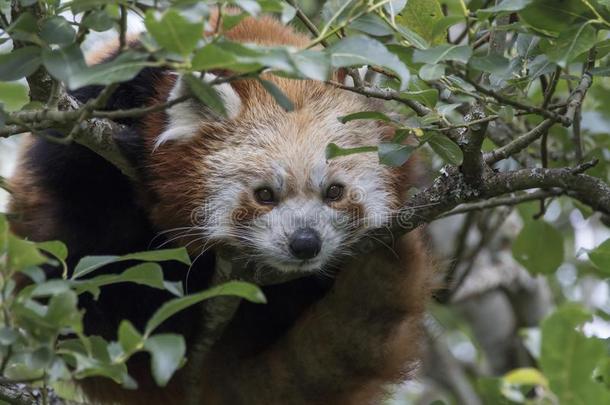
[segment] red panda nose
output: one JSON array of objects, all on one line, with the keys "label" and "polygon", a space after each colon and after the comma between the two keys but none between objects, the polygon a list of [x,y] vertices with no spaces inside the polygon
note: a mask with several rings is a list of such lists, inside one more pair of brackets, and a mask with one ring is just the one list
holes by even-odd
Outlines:
[{"label": "red panda nose", "polygon": [[294,256],[302,260],[314,258],[320,251],[322,242],[317,232],[310,228],[300,228],[294,232],[290,240],[289,247]]}]

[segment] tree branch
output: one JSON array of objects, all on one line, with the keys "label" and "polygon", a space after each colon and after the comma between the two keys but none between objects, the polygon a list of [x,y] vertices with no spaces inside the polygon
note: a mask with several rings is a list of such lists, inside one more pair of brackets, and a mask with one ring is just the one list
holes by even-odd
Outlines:
[{"label": "tree branch", "polygon": [[475,105],[470,113],[466,114],[466,121],[479,121],[479,123],[470,126],[468,131],[466,131],[459,138],[458,144],[463,152],[462,172],[467,183],[474,187],[478,187],[482,180],[482,176],[486,167],[481,150],[482,146],[488,126],[488,122],[483,122],[485,115],[483,108],[479,105]]},{"label": "tree branch", "polygon": [[398,92],[390,89],[367,86],[361,87],[354,87],[345,85],[335,81],[328,81],[327,83],[335,87],[369,97],[390,101],[396,101],[405,105],[415,112],[419,116],[424,116],[432,112],[432,110],[419,102],[401,97]]},{"label": "tree branch", "polygon": [[526,202],[534,201],[545,198],[555,197],[567,194],[563,189],[552,189],[550,190],[540,190],[533,192],[524,194],[502,197],[493,198],[479,202],[462,205],[448,212],[442,214],[437,218],[443,218],[475,211],[480,211],[505,206],[514,206]]},{"label": "tree branch", "polygon": [[465,75],[460,76],[477,90],[477,91],[493,98],[501,104],[509,105],[532,114],[536,114],[555,121],[558,122],[567,127],[571,125],[572,121],[568,118],[550,110],[535,106],[524,104],[506,97],[479,84],[475,81],[470,79]]},{"label": "tree branch", "polygon": [[543,121],[530,131],[524,134],[505,145],[484,155],[484,159],[487,164],[492,164],[512,156],[528,147],[532,143],[538,139],[552,127],[555,123],[555,121],[551,119],[547,119]]}]

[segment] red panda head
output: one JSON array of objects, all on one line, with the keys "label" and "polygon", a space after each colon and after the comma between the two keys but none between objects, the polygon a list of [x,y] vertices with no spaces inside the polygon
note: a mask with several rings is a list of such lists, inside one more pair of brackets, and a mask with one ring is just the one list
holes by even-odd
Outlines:
[{"label": "red panda head", "polygon": [[[394,169],[379,164],[377,155],[373,153],[358,154],[327,160],[324,152],[331,142],[345,148],[377,145],[388,136],[388,128],[377,122],[359,120],[342,124],[337,118],[356,112],[379,108],[364,97],[338,89],[324,83],[308,80],[291,80],[264,73],[263,78],[273,82],[294,104],[294,111],[285,111],[257,80],[241,80],[214,86],[226,105],[227,117],[220,117],[194,98],[146,121],[151,161],[148,169],[152,174],[152,187],[157,197],[152,212],[153,222],[164,229],[188,227],[192,253],[220,244],[234,247],[248,259],[283,270],[321,270],[347,254],[367,229],[383,226],[399,206],[401,174]],[[180,78],[168,75],[162,99],[180,97],[188,91]],[[208,74],[205,80],[214,78]]]}]

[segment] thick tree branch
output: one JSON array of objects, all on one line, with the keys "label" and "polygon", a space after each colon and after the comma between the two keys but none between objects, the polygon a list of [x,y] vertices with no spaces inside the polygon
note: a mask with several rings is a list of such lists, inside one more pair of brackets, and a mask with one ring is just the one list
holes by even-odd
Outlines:
[{"label": "thick tree branch", "polygon": [[486,167],[481,150],[482,146],[488,126],[488,122],[481,122],[485,118],[485,114],[481,106],[475,105],[470,113],[466,114],[466,121],[481,121],[477,124],[471,125],[468,131],[465,131],[459,138],[458,144],[463,152],[463,160],[462,169],[466,182],[475,187],[479,185]]}]

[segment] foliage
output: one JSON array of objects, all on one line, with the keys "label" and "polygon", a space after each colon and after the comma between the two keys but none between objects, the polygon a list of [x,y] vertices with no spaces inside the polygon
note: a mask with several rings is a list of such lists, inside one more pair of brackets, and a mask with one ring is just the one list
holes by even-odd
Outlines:
[{"label": "foliage", "polygon": [[[485,403],[610,403],[610,365],[606,341],[583,331],[592,320],[610,318],[609,303],[585,308],[569,302],[583,279],[605,280],[610,271],[610,239],[588,250],[576,251],[571,217],[598,218],[610,200],[604,189],[581,190],[563,180],[549,182],[550,174],[575,177],[588,169],[586,179],[608,184],[610,165],[610,37],[610,3],[606,0],[391,0],[327,0],[309,20],[297,7],[315,11],[318,3],[271,0],[235,0],[221,3],[237,8],[236,14],[222,7],[221,27],[228,30],[248,15],[274,14],[281,20],[311,31],[312,39],[307,49],[234,43],[212,28],[208,20],[217,1],[146,2],[118,1],[0,0],[0,137],[61,125],[69,142],[88,118],[108,119],[139,114],[143,111],[102,112],[97,102],[71,110],[57,106],[67,90],[97,84],[111,91],[116,84],[131,79],[145,67],[167,67],[183,74],[194,95],[220,115],[227,113],[212,84],[199,79],[202,72],[219,69],[232,72],[226,80],[257,79],[287,112],[295,106],[272,82],[258,77],[261,72],[292,78],[322,80],[333,86],[388,102],[386,113],[364,111],[337,118],[345,125],[354,120],[375,120],[395,128],[395,135],[381,144],[347,148],[332,143],[326,150],[327,160],[355,153],[377,153],[381,165],[402,166],[419,150],[424,151],[439,182],[454,175],[468,178],[465,187],[427,202],[430,206],[449,201],[446,207],[430,215],[418,214],[424,223],[452,213],[451,209],[465,202],[462,212],[476,212],[476,220],[465,220],[461,238],[479,230],[481,242],[466,255],[457,254],[447,281],[454,295],[485,246],[509,215],[504,212],[479,210],[523,203],[512,217],[522,230],[509,236],[508,248],[516,263],[533,275],[541,275],[552,289],[557,309],[532,329],[541,335],[538,342],[519,341],[528,348],[528,360],[498,377],[475,371],[469,372],[471,390]],[[156,327],[179,310],[219,295],[234,295],[257,302],[264,300],[258,288],[236,281],[195,295],[182,296],[181,286],[164,281],[159,261],[173,260],[189,264],[189,258],[182,249],[139,253],[120,257],[84,257],[69,278],[48,280],[42,267],[65,267],[66,249],[60,242],[34,243],[14,237],[0,216],[0,255],[2,314],[0,374],[9,382],[25,381],[44,386],[94,375],[110,378],[127,387],[134,387],[125,363],[136,352],[150,352],[153,376],[163,386],[184,360],[185,345],[182,336],[155,333]],[[130,282],[172,292],[177,297],[159,309],[143,331],[124,321],[114,342],[83,334],[82,313],[76,305],[79,294],[98,296],[105,285]],[[87,66],[84,51],[93,32],[116,32],[123,47],[119,57],[99,65]],[[533,186],[493,187],[484,182],[497,173],[510,173],[520,167]],[[128,13],[144,24],[140,47],[127,47],[126,24]],[[459,332],[460,340],[477,346],[477,336],[463,331],[465,325],[435,313],[448,334]],[[118,274],[102,274],[104,265],[127,260],[141,262]],[[332,72],[345,67],[354,85],[337,82]],[[567,285],[561,277],[567,267],[578,276]],[[464,402],[456,389],[444,398]],[[359,77],[355,68],[370,66],[366,77]],[[23,289],[15,286],[19,277],[32,283]],[[51,79],[41,82],[35,72],[47,72]],[[26,96],[26,87],[44,89],[42,98],[33,90]],[[538,188],[537,199],[521,191]],[[509,192],[508,200],[492,199]],[[487,206],[473,205],[480,198]]]},{"label": "foliage", "polygon": [[[61,279],[46,279],[44,268],[64,266],[68,251],[61,242],[34,243],[19,238],[11,233],[4,215],[0,217],[0,303],[2,310],[0,326],[0,351],[2,360],[0,368],[4,383],[28,382],[44,387],[87,377],[98,376],[109,378],[127,388],[136,388],[136,382],[129,376],[126,363],[137,352],[148,352],[151,357],[151,369],[156,382],[163,387],[185,360],[185,342],[181,335],[155,332],[160,325],[175,313],[209,298],[226,295],[238,296],[256,302],[265,302],[261,290],[250,284],[233,281],[193,295],[183,296],[181,284],[164,281],[159,262],[175,260],[190,266],[190,260],[184,248],[152,251],[120,256],[92,256],[82,258],[69,278],[66,272]],[[116,341],[107,341],[99,336],[85,336],[83,328],[83,312],[77,305],[78,295],[91,294],[97,299],[101,287],[118,283],[136,283],[167,291],[177,296],[156,310],[143,331],[138,330],[127,320],[121,321]],[[127,260],[143,262],[127,268],[120,274],[92,274],[107,264]]]}]

